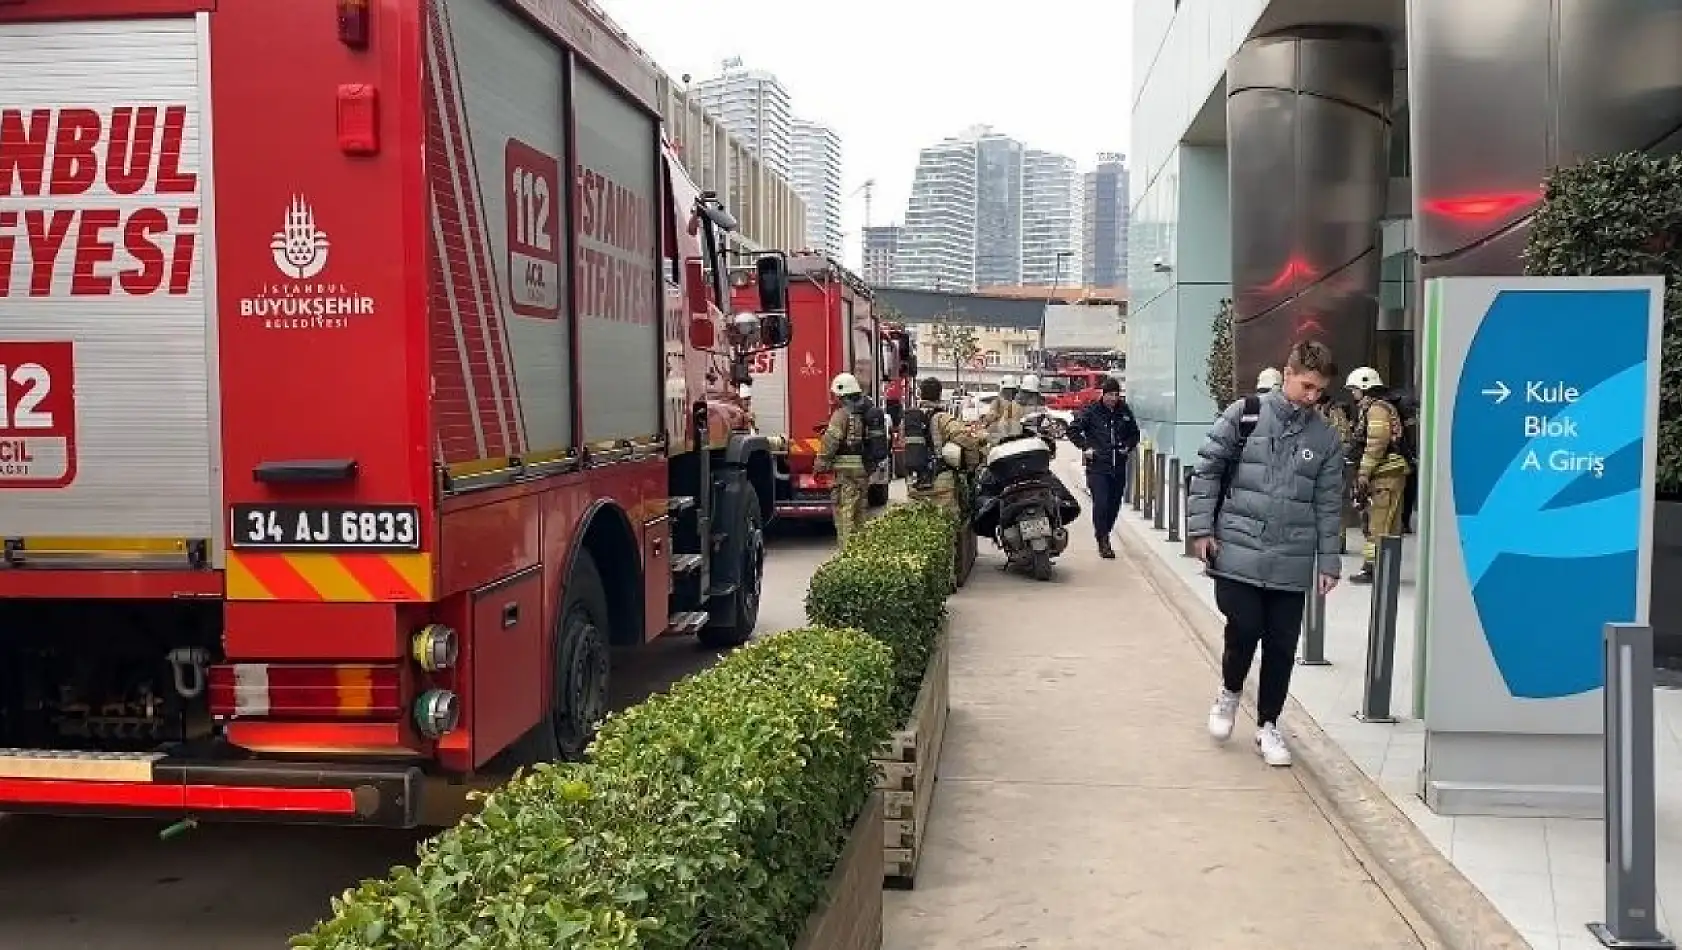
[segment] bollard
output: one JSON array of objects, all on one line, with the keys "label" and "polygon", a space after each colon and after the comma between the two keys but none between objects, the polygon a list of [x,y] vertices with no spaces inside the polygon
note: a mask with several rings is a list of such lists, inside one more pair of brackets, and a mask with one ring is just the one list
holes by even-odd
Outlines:
[{"label": "bollard", "polygon": [[1165,483],[1168,487],[1167,541],[1173,543],[1181,541],[1182,517],[1182,493],[1181,462],[1177,456],[1168,461],[1168,476]]},{"label": "bollard", "polygon": [[1140,472],[1141,489],[1139,503],[1139,510],[1142,517],[1149,518],[1152,512],[1152,502],[1153,496],[1152,475],[1155,463],[1155,453],[1153,449],[1147,448],[1141,463]]},{"label": "bollard", "polygon": [[1185,504],[1182,506],[1186,521],[1186,533],[1184,539],[1182,553],[1183,557],[1192,558],[1196,556],[1193,546],[1193,540],[1189,534],[1189,503],[1191,491],[1191,485],[1194,475],[1193,470],[1189,467],[1183,472]]},{"label": "bollard", "polygon": [[1302,635],[1302,654],[1298,661],[1301,666],[1327,666],[1331,665],[1324,655],[1325,637],[1325,614],[1326,600],[1316,587],[1307,596],[1303,618]]},{"label": "bollard", "polygon": [[1143,480],[1142,471],[1144,455],[1148,450],[1142,446],[1138,446],[1129,456],[1129,484],[1127,489],[1128,501],[1130,505],[1135,511],[1139,510],[1141,503],[1141,485]]},{"label": "bollard", "polygon": [[1381,537],[1378,541],[1373,583],[1362,707],[1355,717],[1360,721],[1374,723],[1393,723],[1397,720],[1390,713],[1399,590],[1401,576],[1402,542],[1400,537]]},{"label": "bollard", "polygon": [[1605,921],[1587,924],[1590,931],[1605,947],[1673,950],[1676,945],[1658,930],[1654,843],[1656,838],[1653,679],[1654,645],[1651,625],[1611,624],[1605,626],[1605,791]]},{"label": "bollard", "polygon": [[1155,465],[1153,473],[1152,525],[1155,530],[1162,530],[1165,526],[1166,510],[1169,491],[1166,478],[1167,466],[1167,456],[1158,453],[1155,458]]}]

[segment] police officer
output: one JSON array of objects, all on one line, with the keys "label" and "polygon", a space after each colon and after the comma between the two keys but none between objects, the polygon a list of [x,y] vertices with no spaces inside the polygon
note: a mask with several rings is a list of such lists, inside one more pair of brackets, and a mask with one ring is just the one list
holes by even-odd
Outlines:
[{"label": "police officer", "polygon": [[1282,375],[1278,369],[1267,366],[1258,375],[1255,391],[1257,395],[1265,394],[1278,388],[1282,383]]},{"label": "police officer", "polygon": [[1123,498],[1127,473],[1127,458],[1136,448],[1140,439],[1140,431],[1133,413],[1122,397],[1120,382],[1114,376],[1103,379],[1100,400],[1082,409],[1068,428],[1068,439],[1082,454],[1086,468],[1086,478],[1093,501],[1093,522],[1100,557],[1115,559],[1111,536]]},{"label": "police officer", "polygon": [[941,402],[942,384],[937,378],[929,377],[920,381],[918,409],[926,421],[931,478],[922,477],[924,473],[910,473],[907,478],[908,494],[912,500],[931,501],[961,520],[965,518],[968,505],[967,474],[979,464],[982,440],[950,412]]},{"label": "police officer", "polygon": [[1359,367],[1348,375],[1347,386],[1356,400],[1356,420],[1352,429],[1346,456],[1354,470],[1354,498],[1357,505],[1366,508],[1366,540],[1363,550],[1363,567],[1349,581],[1356,584],[1372,584],[1378,538],[1398,536],[1401,505],[1410,467],[1402,452],[1402,420],[1398,411],[1385,398],[1381,375],[1372,367]]},{"label": "police officer", "polygon": [[1000,393],[993,401],[981,421],[981,425],[987,432],[990,438],[998,439],[1018,434],[1020,430],[1020,423],[1025,413],[1018,401],[1019,389],[1018,380],[1013,376],[1006,376],[1001,381]]},{"label": "police officer", "polygon": [[823,434],[819,452],[814,462],[814,473],[833,473],[832,495],[835,527],[839,541],[843,546],[851,533],[862,525],[865,518],[869,475],[864,464],[865,422],[865,401],[861,385],[854,374],[843,372],[833,378],[829,388],[837,403]]}]

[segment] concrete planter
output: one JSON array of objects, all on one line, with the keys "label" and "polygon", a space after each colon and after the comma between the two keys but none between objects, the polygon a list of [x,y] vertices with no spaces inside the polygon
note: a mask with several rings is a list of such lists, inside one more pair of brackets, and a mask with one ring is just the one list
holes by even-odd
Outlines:
[{"label": "concrete planter", "polygon": [[1677,583],[1682,577],[1682,502],[1660,500],[1655,505],[1650,616],[1655,633],[1655,651],[1659,665],[1682,669],[1682,584]]},{"label": "concrete planter", "polygon": [[881,792],[870,796],[829,879],[825,894],[819,906],[809,917],[794,950],[879,950],[883,942],[882,851],[879,845],[882,837],[883,807]]},{"label": "concrete planter", "polygon": [[930,810],[948,715],[950,654],[948,631],[943,627],[937,640],[907,723],[877,750],[878,788],[883,798],[885,817],[883,833],[884,886],[896,889],[912,889]]}]

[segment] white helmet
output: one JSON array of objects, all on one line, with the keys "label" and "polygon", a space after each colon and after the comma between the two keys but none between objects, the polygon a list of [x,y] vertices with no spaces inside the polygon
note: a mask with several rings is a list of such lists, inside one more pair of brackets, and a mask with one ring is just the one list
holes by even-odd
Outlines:
[{"label": "white helmet", "polygon": [[845,397],[862,393],[862,388],[859,381],[855,375],[847,372],[843,372],[834,377],[830,386],[831,392],[838,397]]},{"label": "white helmet", "polygon": [[1020,391],[1037,394],[1040,393],[1041,382],[1038,375],[1030,373],[1023,376],[1018,387]]},{"label": "white helmet", "polygon": [[1277,368],[1267,367],[1262,370],[1258,376],[1256,386],[1257,392],[1266,392],[1278,389],[1282,384],[1282,375]]},{"label": "white helmet", "polygon": [[1006,375],[1001,378],[999,385],[1001,390],[1012,390],[1018,388],[1018,380],[1016,376],[1012,375]]},{"label": "white helmet", "polygon": [[1373,389],[1380,388],[1384,385],[1381,377],[1377,370],[1370,367],[1362,366],[1352,371],[1347,378],[1346,383],[1348,388],[1364,392]]}]

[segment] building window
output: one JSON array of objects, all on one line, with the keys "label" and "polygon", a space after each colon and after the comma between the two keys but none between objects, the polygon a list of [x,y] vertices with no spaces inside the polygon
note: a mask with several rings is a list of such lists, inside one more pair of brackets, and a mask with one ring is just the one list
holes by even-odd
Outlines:
[{"label": "building window", "polygon": [[1000,355],[997,351],[989,350],[985,354],[985,361],[987,366],[992,367],[997,367],[1000,363]]}]

